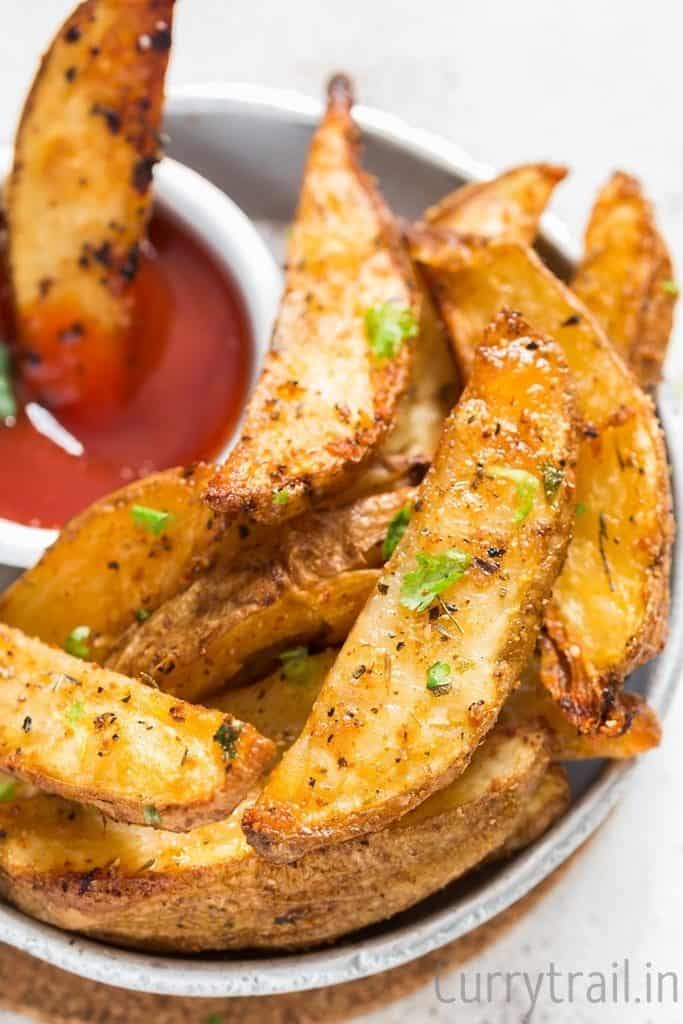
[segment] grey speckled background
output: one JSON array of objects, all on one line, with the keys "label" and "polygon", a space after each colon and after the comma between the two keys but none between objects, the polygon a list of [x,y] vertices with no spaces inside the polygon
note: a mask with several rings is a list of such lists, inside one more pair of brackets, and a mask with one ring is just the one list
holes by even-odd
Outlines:
[{"label": "grey speckled background", "polygon": [[[240,0],[180,0],[172,81],[179,83],[224,79],[262,82],[316,93],[329,70],[343,66],[354,74],[362,100],[396,113],[420,126],[447,134],[481,160],[501,166],[538,157],[572,165],[572,177],[558,192],[554,207],[576,232],[581,231],[592,192],[616,165],[640,174],[655,201],[679,266],[683,269],[683,143],[681,133],[681,35],[683,16],[674,0],[584,0],[545,2],[538,0],[419,0],[349,0],[339,5],[310,0],[244,2]],[[683,819],[679,784],[683,718],[680,699],[671,712],[663,748],[643,762],[626,799],[597,837],[534,907],[466,966],[469,997],[474,996],[475,972],[547,970],[552,960],[558,971],[609,971],[613,962],[631,958],[632,1000],[637,996],[649,962],[659,971],[679,971],[679,997],[683,1002],[683,955],[680,942],[683,913]],[[68,0],[4,0],[0,60],[0,138],[9,135],[37,54],[70,5]],[[433,983],[363,1020],[377,1024],[432,1021],[465,1024],[518,1024],[530,1007],[523,979],[515,979],[508,1002],[501,981],[494,982],[494,1001],[469,1004],[439,1002]],[[586,1000],[584,979],[576,979],[576,1001],[568,1006],[566,978],[557,985],[554,1002],[546,978],[533,1017],[534,1024],[673,1024],[682,1018],[670,999],[662,1005],[592,1005]],[[458,975],[444,977],[442,997],[458,997]],[[680,358],[673,358],[668,374],[679,383],[683,373]]]}]

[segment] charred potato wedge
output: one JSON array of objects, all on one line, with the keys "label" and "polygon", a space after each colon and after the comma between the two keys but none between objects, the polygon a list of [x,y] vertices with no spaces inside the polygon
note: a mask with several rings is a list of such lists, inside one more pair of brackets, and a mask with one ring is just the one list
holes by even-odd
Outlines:
[{"label": "charred potato wedge", "polygon": [[514,244],[452,236],[416,229],[412,234],[414,255],[430,267],[430,279],[457,348],[468,353],[475,351],[488,320],[505,304],[521,310],[534,326],[557,337],[576,380],[579,410],[583,423],[583,437],[578,465],[574,538],[547,612],[542,640],[542,679],[571,722],[584,734],[599,732],[617,737],[627,726],[631,710],[619,701],[621,683],[629,672],[658,652],[666,637],[672,531],[670,479],[661,434],[652,403],[614,352],[602,330],[582,303],[546,269],[532,251]]},{"label": "charred potato wedge", "polygon": [[239,803],[272,760],[276,747],[252,727],[222,713],[186,704],[142,684],[97,667],[3,626],[0,630],[0,769],[45,791],[87,804],[114,820],[181,831],[224,817]]},{"label": "charred potato wedge", "polygon": [[[455,879],[496,851],[509,852],[503,845],[513,836],[529,841],[551,822],[545,808],[552,800],[552,814],[558,811],[556,788],[546,786],[548,755],[543,732],[524,729],[489,736],[462,777],[381,833],[310,853],[293,865],[274,865],[258,858],[241,833],[239,808],[226,820],[198,828],[185,836],[110,822],[105,829],[100,816],[90,809],[42,794],[16,797],[0,805],[0,894],[25,911],[53,925],[123,945],[166,952],[196,952],[215,949],[295,949],[327,942],[405,909]],[[277,724],[278,733],[287,730],[286,720]]]},{"label": "charred potato wedge", "polygon": [[121,673],[153,679],[163,690],[194,701],[219,690],[227,681],[240,682],[268,671],[282,650],[304,644],[329,645],[344,639],[377,580],[377,569],[382,563],[382,548],[393,518],[409,505],[415,491],[409,488],[392,493],[367,497],[344,507],[313,512],[285,526],[269,540],[234,558],[228,565],[220,562],[175,598],[165,603],[154,615],[124,638],[123,647],[111,653],[107,664]]},{"label": "charred potato wedge", "polygon": [[170,46],[173,0],[85,0],[61,28],[44,59],[25,106],[16,140],[14,164],[6,197],[10,266],[19,330],[19,358],[22,377],[31,396],[53,408],[77,405],[91,414],[125,398],[132,355],[130,327],[136,315],[130,283],[135,278],[152,202],[152,168],[159,158],[159,138],[165,75]]},{"label": "charred potato wedge", "polygon": [[[233,552],[242,541],[237,527],[226,529],[220,518],[212,514],[203,501],[203,494],[214,469],[201,465],[187,470],[174,469],[142,479],[98,501],[68,523],[40,561],[0,596],[0,620],[48,643],[62,646],[74,627],[89,626],[92,660],[102,663],[129,627],[147,618],[160,605],[192,582],[223,551]],[[138,510],[150,510],[158,515],[146,518]]]},{"label": "charred potato wedge", "polygon": [[331,81],[327,111],[313,139],[303,180],[300,202],[288,247],[285,291],[270,352],[247,411],[242,437],[225,464],[219,468],[206,496],[213,506],[234,516],[245,512],[258,521],[269,522],[291,517],[330,491],[339,491],[371,456],[395,421],[396,407],[409,382],[412,352],[420,318],[418,288],[396,225],[371,178],[362,171],[358,161],[357,130],[351,116],[352,99],[349,82],[341,76]]},{"label": "charred potato wedge", "polygon": [[[246,811],[242,824],[249,841],[267,860],[290,861],[313,849],[382,829],[458,777],[494,721],[532,651],[545,602],[562,563],[573,521],[573,470],[576,442],[569,374],[555,343],[531,333],[515,315],[500,315],[479,351],[470,383],[445,428],[436,459],[421,488],[411,522],[331,670],[302,733],[273,773],[256,805]],[[541,482],[551,475],[555,484],[551,495]]]},{"label": "charred potato wedge", "polygon": [[597,196],[585,234],[584,253],[572,285],[574,291],[600,324],[621,357],[632,369],[640,384],[647,389],[653,387],[660,378],[672,327],[673,315],[678,289],[674,281],[670,254],[656,224],[652,208],[636,179],[622,172],[616,172]]},{"label": "charred potato wedge", "polygon": [[488,181],[473,183],[460,187],[425,212],[424,220],[432,226],[462,233],[519,242],[532,245],[536,237],[541,217],[555,188],[566,176],[566,168],[546,163],[537,163],[518,166]]}]

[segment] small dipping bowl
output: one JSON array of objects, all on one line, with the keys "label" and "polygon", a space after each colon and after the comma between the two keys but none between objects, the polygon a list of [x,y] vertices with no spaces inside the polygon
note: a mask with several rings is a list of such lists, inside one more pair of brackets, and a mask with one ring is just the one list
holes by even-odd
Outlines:
[{"label": "small dipping bowl", "polygon": [[[272,255],[251,221],[230,198],[194,170],[170,158],[164,158],[155,170],[155,194],[158,201],[199,239],[231,277],[241,297],[248,319],[252,342],[251,374],[247,394],[253,388],[267,350],[282,288],[282,274]],[[0,517],[0,565],[23,568],[32,566],[58,535],[58,530],[33,527]],[[8,146],[0,149],[0,175],[6,175],[11,168],[12,152]],[[240,426],[239,422],[215,461],[222,462],[236,441]]]}]

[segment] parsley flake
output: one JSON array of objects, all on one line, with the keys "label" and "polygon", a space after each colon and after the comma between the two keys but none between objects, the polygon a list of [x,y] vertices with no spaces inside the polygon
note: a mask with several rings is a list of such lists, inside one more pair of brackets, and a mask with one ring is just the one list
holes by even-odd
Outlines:
[{"label": "parsley flake", "polygon": [[305,683],[309,681],[311,666],[308,648],[304,646],[300,646],[282,652],[279,657],[281,662],[283,675],[288,681],[298,683]]},{"label": "parsley flake", "polygon": [[13,799],[16,793],[17,787],[17,781],[11,778],[0,776],[0,803],[9,801]]},{"label": "parsley flake", "polygon": [[142,623],[146,621],[151,616],[151,612],[147,609],[143,607],[139,607],[135,612],[135,616],[138,622]]},{"label": "parsley flake", "polygon": [[411,506],[405,506],[396,513],[390,521],[382,547],[382,554],[385,560],[389,558],[393,553],[404,534],[411,519],[412,511]]},{"label": "parsley flake", "polygon": [[75,657],[86,660],[90,658],[90,646],[88,642],[91,635],[91,630],[89,626],[85,625],[80,625],[75,627],[67,637],[64,646],[66,652]]},{"label": "parsley flake", "polygon": [[157,827],[161,826],[162,820],[161,816],[156,807],[152,805],[144,806],[143,814],[145,823],[147,826]]},{"label": "parsley flake", "polygon": [[420,552],[416,554],[417,568],[405,575],[402,582],[400,602],[402,606],[414,611],[425,611],[436,597],[462,577],[470,565],[472,560],[470,555],[454,548],[440,554],[431,554]]},{"label": "parsley flake", "polygon": [[564,479],[564,472],[561,468],[546,463],[541,469],[545,496],[548,501],[553,501],[559,488]]},{"label": "parsley flake", "polygon": [[283,488],[278,490],[274,490],[272,498],[273,504],[277,506],[283,506],[287,505],[290,499],[290,495],[287,488]]},{"label": "parsley flake", "polygon": [[366,309],[365,317],[365,328],[368,341],[373,354],[379,359],[390,359],[395,357],[399,352],[404,340],[415,337],[418,332],[418,325],[413,311],[408,307],[401,307],[391,302]]},{"label": "parsley flake", "polygon": [[432,692],[436,696],[440,696],[450,692],[451,685],[448,681],[451,674],[451,667],[448,663],[437,661],[430,666],[426,674],[426,688]]},{"label": "parsley flake", "polygon": [[229,720],[225,720],[220,726],[214,735],[213,739],[221,746],[230,759],[234,759],[237,754],[237,742],[242,730],[241,724],[237,724]]},{"label": "parsley flake", "polygon": [[15,420],[17,413],[17,405],[13,390],[12,379],[12,362],[9,347],[4,343],[0,343],[0,421]]},{"label": "parsley flake", "polygon": [[661,289],[664,293],[673,297],[677,297],[679,294],[679,287],[673,279],[668,279],[661,282]]},{"label": "parsley flake", "polygon": [[588,509],[585,503],[580,502],[576,505],[575,512],[576,516],[579,517],[583,516],[587,513]]},{"label": "parsley flake", "polygon": [[527,518],[533,507],[534,501],[540,488],[540,482],[537,477],[527,471],[508,467],[494,467],[488,470],[488,475],[493,478],[509,480],[516,484],[516,494],[519,502],[513,519],[514,523],[521,523]]},{"label": "parsley flake", "polygon": [[65,714],[66,719],[70,722],[73,723],[77,722],[83,715],[85,710],[83,704],[80,702],[74,702],[66,709]]},{"label": "parsley flake", "polygon": [[172,514],[168,512],[158,510],[147,506],[139,505],[132,505],[130,511],[135,524],[144,528],[155,536],[159,536],[164,531],[166,527],[174,518]]}]

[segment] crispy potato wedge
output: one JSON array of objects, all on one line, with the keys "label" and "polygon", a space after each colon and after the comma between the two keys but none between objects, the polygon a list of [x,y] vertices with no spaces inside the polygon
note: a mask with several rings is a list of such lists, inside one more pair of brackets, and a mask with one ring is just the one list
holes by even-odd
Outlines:
[{"label": "crispy potato wedge", "polygon": [[602,331],[584,305],[544,267],[533,252],[515,244],[454,237],[417,229],[412,234],[415,256],[430,266],[432,284],[458,349],[474,352],[489,318],[504,304],[520,310],[539,330],[555,333],[575,377],[584,433],[577,472],[577,515],[572,544],[544,620],[542,679],[569,719],[584,734],[599,732],[618,737],[629,720],[630,708],[619,704],[620,687],[627,673],[656,654],[666,637],[672,531],[670,481],[662,437],[652,404],[613,350]]},{"label": "crispy potato wedge", "polygon": [[152,678],[166,691],[193,701],[202,698],[221,688],[229,679],[238,682],[269,671],[281,650],[303,644],[325,645],[342,642],[377,580],[377,569],[382,563],[382,545],[394,516],[411,502],[415,490],[408,488],[391,493],[363,498],[343,508],[315,511],[284,526],[264,543],[202,574],[190,587],[160,607],[155,614],[124,637],[123,647],[111,653],[107,665],[125,674]]},{"label": "crispy potato wedge", "polygon": [[19,329],[20,371],[31,395],[51,407],[78,406],[92,414],[124,399],[130,380],[131,332],[135,311],[130,283],[135,277],[151,207],[152,169],[158,158],[165,74],[171,42],[172,0],[84,0],[61,28],[42,63],[25,105],[16,140],[14,164],[7,192],[10,267]]},{"label": "crispy potato wedge", "polygon": [[546,163],[536,163],[515,167],[488,181],[473,183],[460,187],[425,212],[424,220],[432,226],[462,233],[519,242],[532,245],[538,232],[540,219],[555,188],[566,176],[567,168]]},{"label": "crispy potato wedge", "polygon": [[47,646],[8,627],[0,626],[0,769],[52,793],[93,806],[114,820],[182,831],[226,816],[244,797],[274,757],[275,746],[252,727],[226,715],[178,701],[158,691]]},{"label": "crispy potato wedge", "polygon": [[[496,321],[479,351],[470,383],[447,425],[434,463],[423,484],[412,520],[333,667],[301,735],[270,778],[258,803],[244,814],[243,824],[249,841],[267,859],[289,861],[310,850],[384,828],[459,775],[493,722],[532,650],[544,605],[561,565],[571,531],[576,440],[568,372],[555,343],[531,334],[517,316],[502,314]],[[551,500],[544,496],[541,480],[551,472],[557,485]]]},{"label": "crispy potato wedge", "polygon": [[[144,478],[96,502],[68,524],[35,567],[22,575],[0,598],[0,620],[46,642],[62,646],[72,629],[83,624],[90,628],[91,657],[98,662],[104,661],[125,630],[152,612],[201,573],[222,552],[226,557],[244,543],[236,526],[225,527],[221,519],[208,511],[202,496],[214,468],[200,465],[187,470],[173,469]],[[161,532],[146,528],[133,511],[139,506],[169,514]]]},{"label": "crispy potato wedge", "polygon": [[570,804],[571,792],[566,772],[561,765],[553,764],[544,774],[536,790],[528,796],[519,817],[517,826],[509,837],[487,860],[493,861],[508,857],[534,843],[557,820],[564,814]]},{"label": "crispy potato wedge", "polygon": [[[249,948],[281,949],[311,947],[395,914],[449,883],[502,847],[508,838],[524,829],[528,840],[549,822],[543,797],[548,759],[544,733],[523,728],[516,732],[494,732],[479,749],[465,774],[383,832],[310,853],[293,865],[271,864],[258,858],[241,833],[239,809],[224,821],[201,827],[184,836],[117,823],[104,824],[97,812],[44,794],[17,797],[0,805],[0,893],[23,910],[54,925],[127,946],[169,952]],[[278,735],[289,731],[286,718],[275,725]]]},{"label": "crispy potato wedge", "polygon": [[572,284],[574,291],[600,324],[620,355],[631,368],[642,387],[652,388],[660,378],[672,327],[674,308],[678,291],[674,281],[671,258],[665,242],[657,227],[652,208],[636,178],[619,171],[614,174],[597,196],[585,234],[584,254]]},{"label": "crispy potato wedge", "polygon": [[396,407],[409,382],[411,357],[420,318],[418,287],[397,226],[371,178],[363,172],[358,162],[357,130],[351,116],[352,97],[349,81],[340,75],[330,82],[328,109],[313,139],[303,180],[300,202],[289,242],[285,291],[269,355],[247,412],[242,437],[225,464],[219,468],[206,496],[212,505],[233,515],[247,513],[258,521],[270,522],[293,516],[330,491],[339,491],[371,456],[395,420]]},{"label": "crispy potato wedge", "polygon": [[658,746],[661,740],[661,725],[656,712],[640,694],[629,692],[620,693],[620,705],[625,711],[624,731],[616,735],[594,734],[584,735],[574,727],[543,685],[537,660],[533,658],[523,675],[521,684],[508,700],[501,713],[501,722],[517,726],[521,723],[547,729],[553,759],[559,761],[572,761],[598,758],[623,759],[634,757]]}]

